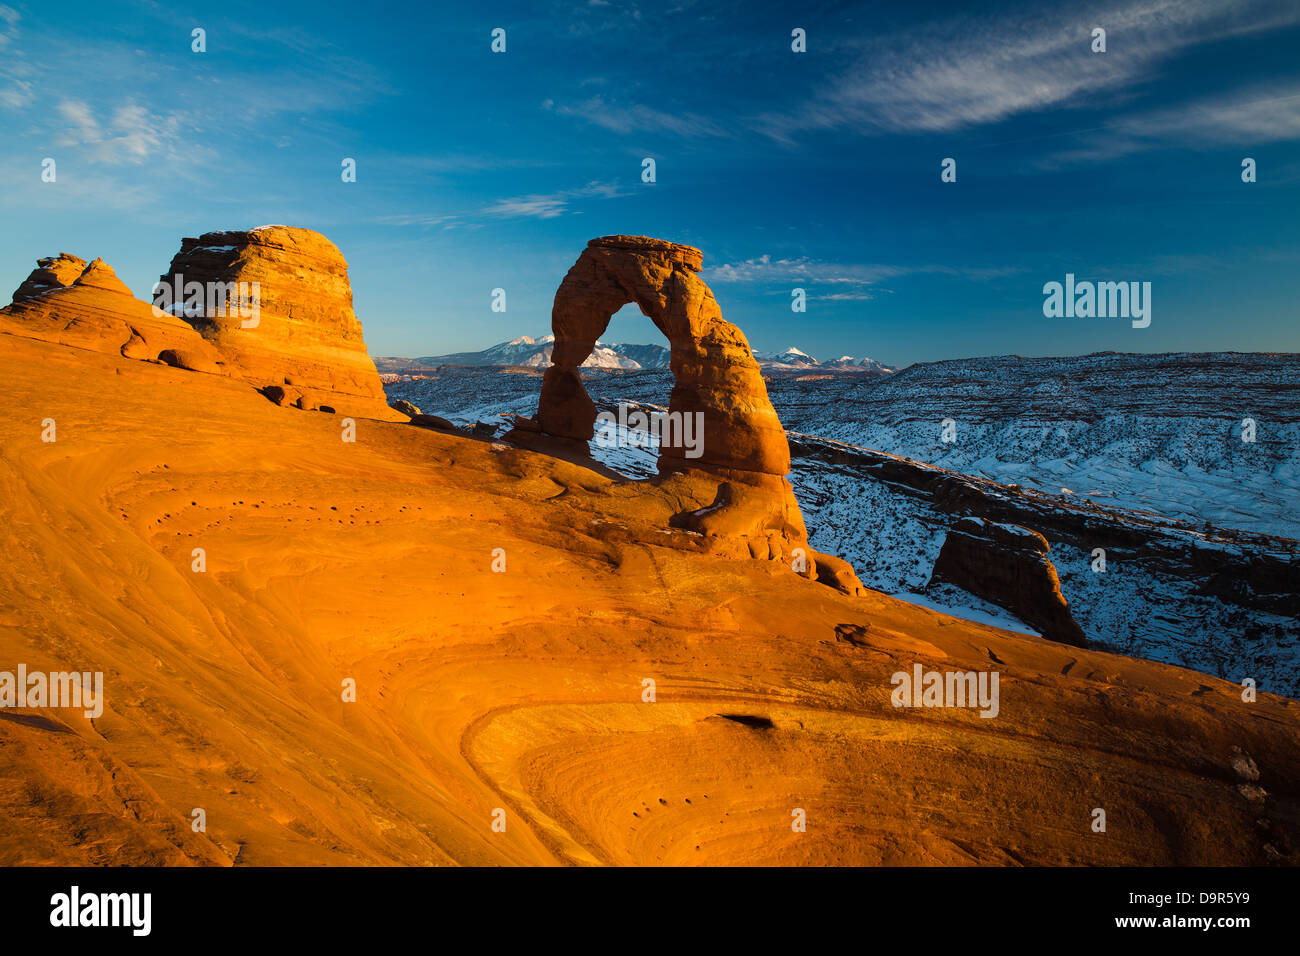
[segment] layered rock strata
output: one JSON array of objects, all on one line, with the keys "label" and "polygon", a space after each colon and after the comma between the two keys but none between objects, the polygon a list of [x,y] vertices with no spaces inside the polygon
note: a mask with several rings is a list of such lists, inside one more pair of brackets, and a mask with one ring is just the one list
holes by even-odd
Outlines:
[{"label": "layered rock strata", "polygon": [[12,305],[0,310],[0,331],[133,359],[159,361],[179,367],[216,374],[232,374],[222,358],[187,322],[136,298],[110,266],[98,258],[88,264],[74,255],[43,258],[15,293]]},{"label": "layered rock strata", "polygon": [[172,289],[171,306],[209,342],[247,379],[279,404],[394,420],[402,416],[388,407],[376,367],[367,352],[353,304],[346,259],[332,242],[312,230],[276,225],[245,231],[216,231],[185,239],[160,282]]}]

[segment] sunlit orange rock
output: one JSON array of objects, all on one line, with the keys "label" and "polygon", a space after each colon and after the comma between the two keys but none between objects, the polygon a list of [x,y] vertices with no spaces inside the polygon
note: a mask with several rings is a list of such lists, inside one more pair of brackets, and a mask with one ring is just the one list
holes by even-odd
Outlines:
[{"label": "sunlit orange rock", "polygon": [[[1300,852],[1300,714],[1295,702],[1262,691],[1247,703],[1237,680],[1044,640],[948,616],[874,592],[852,598],[765,562],[709,554],[700,536],[667,525],[687,485],[626,481],[554,455],[394,422],[361,422],[355,443],[342,443],[333,417],[279,409],[243,382],[0,333],[0,669],[103,671],[104,711],[93,722],[76,709],[7,710],[0,721],[0,865],[1051,865],[1295,865]],[[993,720],[968,707],[895,707],[894,680],[921,665],[925,671],[999,673],[1000,709]],[[58,442],[44,442],[42,420],[58,421]],[[1107,831],[1093,831],[1094,808],[1106,809]],[[792,810],[806,812],[806,831],[792,828]],[[340,699],[344,681],[355,681],[355,701]]]},{"label": "sunlit orange rock", "polygon": [[[1300,852],[1300,718],[1294,701],[1191,670],[1058,643],[960,619],[873,592],[852,597],[790,573],[799,507],[778,492],[783,476],[725,465],[675,463],[654,481],[628,481],[574,455],[574,440],[521,427],[541,451],[388,421],[366,422],[344,443],[333,419],[281,409],[237,377],[176,373],[187,344],[132,362],[108,346],[140,306],[102,264],[0,312],[0,671],[103,673],[102,713],[62,705],[0,711],[0,865],[1155,865],[1294,865]],[[966,706],[899,706],[896,680],[918,671],[1000,678],[996,717]],[[812,555],[819,581],[853,574],[839,559]],[[1109,829],[1094,831],[1095,808],[1105,808]]]},{"label": "sunlit orange rock", "polygon": [[15,334],[141,360],[154,360],[212,374],[232,374],[215,350],[183,320],[154,308],[152,304],[137,299],[106,262],[98,258],[88,264],[76,256],[64,254],[39,260],[37,267],[15,293],[12,305],[0,310],[0,329]]},{"label": "sunlit orange rock", "polygon": [[864,591],[847,562],[817,554],[809,547],[803,518],[788,480],[790,456],[788,443],[747,340],[739,328],[724,319],[712,292],[699,276],[704,255],[698,248],[647,237],[616,235],[591,240],[557,290],[552,311],[553,365],[545,371],[538,410],[532,422],[521,422],[512,437],[527,442],[529,429],[575,444],[592,439],[597,413],[579,371],[612,317],[623,306],[634,302],[667,338],[671,348],[670,367],[675,378],[667,418],[681,421],[690,415],[701,424],[702,440],[694,450],[681,443],[660,443],[660,484],[674,488],[687,506],[672,518],[673,525],[701,534],[715,552],[786,562],[792,570],[856,595]]},{"label": "sunlit orange rock", "polygon": [[78,279],[86,267],[86,262],[79,257],[65,253],[59,255],[40,259],[37,267],[14,293],[12,298],[15,302],[41,295],[54,289],[67,287]]},{"label": "sunlit orange rock", "polygon": [[215,303],[205,297],[198,308],[187,307],[182,296],[172,295],[172,305],[247,380],[261,388],[276,387],[293,398],[284,404],[390,420],[403,418],[388,407],[375,365],[368,355],[353,305],[347,263],[338,248],[324,236],[311,230],[277,225],[242,231],[215,231],[184,240],[160,282],[181,293],[192,282],[205,288],[232,288],[252,301],[249,305],[235,298]]},{"label": "sunlit orange rock", "polygon": [[546,372],[536,421],[546,433],[585,441],[592,437],[595,410],[577,372],[616,311],[634,302],[670,342],[674,382],[669,412],[704,414],[703,455],[688,462],[682,448],[661,448],[661,471],[688,465],[779,476],[788,474],[790,463],[788,444],[745,336],[736,326],[724,320],[712,292],[699,276],[703,253],[692,247],[646,237],[612,236],[591,240],[556,292],[552,315],[553,364]]}]

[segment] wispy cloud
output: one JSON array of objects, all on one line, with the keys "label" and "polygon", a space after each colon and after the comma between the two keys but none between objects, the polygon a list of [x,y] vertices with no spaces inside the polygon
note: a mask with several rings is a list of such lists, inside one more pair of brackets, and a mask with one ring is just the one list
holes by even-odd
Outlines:
[{"label": "wispy cloud", "polygon": [[573,200],[589,198],[614,198],[625,194],[619,185],[614,183],[591,182],[581,188],[540,195],[533,195],[501,200],[482,210],[484,215],[502,218],[554,218],[569,211],[569,205]]},{"label": "wispy cloud", "polygon": [[923,274],[955,276],[975,281],[982,281],[1016,274],[1025,270],[1018,267],[985,268],[929,264],[910,265],[894,264],[848,264],[815,260],[807,257],[774,259],[769,254],[751,259],[707,268],[702,272],[708,282],[715,283],[756,283],[826,285],[836,287],[835,291],[823,293],[812,297],[832,301],[865,301],[876,297],[873,288],[883,281],[910,275]]},{"label": "wispy cloud", "polygon": [[594,96],[573,106],[556,104],[551,100],[543,101],[542,109],[553,109],[557,115],[576,117],[616,133],[668,133],[684,137],[719,137],[731,135],[726,128],[699,114],[670,112],[641,104],[623,105],[607,101],[603,96]]},{"label": "wispy cloud", "polygon": [[837,284],[871,285],[888,278],[899,276],[911,270],[903,266],[841,264],[818,261],[806,257],[773,259],[769,254],[739,262],[714,266],[704,270],[706,277],[713,282],[803,281]]},{"label": "wispy cloud", "polygon": [[[302,25],[271,27],[262,22],[242,22],[236,17],[225,25],[235,37],[242,54],[258,69],[222,73],[218,90],[208,91],[205,96],[219,97],[221,108],[214,118],[224,125],[233,117],[249,128],[280,114],[350,113],[376,99],[397,93],[383,69],[349,53],[347,49]],[[191,14],[163,7],[158,12],[180,26],[189,24]]]},{"label": "wispy cloud", "polygon": [[33,78],[35,69],[24,60],[21,50],[16,49],[16,41],[19,36],[18,24],[21,18],[19,12],[6,5],[0,5],[0,106],[12,110],[22,109],[30,105],[35,99]]},{"label": "wispy cloud", "polygon": [[[852,128],[889,132],[943,132],[992,123],[1033,111],[1095,104],[1092,94],[1115,91],[1155,72],[1161,62],[1195,45],[1300,23],[1300,5],[1272,0],[1149,0],[1138,5],[1101,7],[1071,13],[1064,24],[1059,12],[1016,11],[997,20],[958,17],[900,36],[884,37],[870,44],[861,60],[803,106],[789,112],[760,116],[756,127],[776,139],[789,140],[804,130]],[[1091,53],[1091,31],[1099,25],[1108,31],[1108,52]]]},{"label": "wispy cloud", "polygon": [[410,214],[396,214],[379,217],[378,221],[388,225],[433,227],[448,224],[454,224],[458,218],[452,214],[416,213]]},{"label": "wispy cloud", "polygon": [[1085,145],[1056,152],[1044,158],[1039,165],[1050,168],[1109,160],[1152,149],[1172,146],[1240,144],[1245,148],[1257,144],[1300,139],[1300,83],[1286,87],[1255,88],[1162,109],[1133,114],[1099,129],[1089,130],[1077,135]]},{"label": "wispy cloud", "polygon": [[869,301],[876,298],[876,294],[869,292],[840,292],[836,293],[812,296],[810,298],[827,301]]},{"label": "wispy cloud", "polygon": [[72,173],[59,166],[57,183],[47,183],[31,173],[30,164],[0,158],[0,180],[10,184],[10,188],[0,191],[0,206],[40,210],[44,213],[64,214],[89,208],[110,209],[120,213],[148,213],[156,220],[159,199],[158,190],[150,183],[123,183],[116,177],[88,170]]},{"label": "wispy cloud", "polygon": [[129,163],[139,165],[166,146],[177,134],[180,124],[175,115],[157,116],[131,101],[119,106],[102,125],[90,106],[79,100],[64,100],[57,105],[57,113],[64,123],[66,129],[54,140],[57,145],[83,148],[90,162],[109,164]]},{"label": "wispy cloud", "polygon": [[502,200],[483,210],[485,215],[507,218],[533,218],[548,219],[560,216],[566,211],[568,203],[566,199],[555,197],[535,196]]},{"label": "wispy cloud", "polygon": [[608,199],[626,195],[622,187],[615,183],[593,181],[581,187],[549,193],[504,198],[472,211],[455,213],[399,214],[381,217],[379,221],[392,225],[433,227],[440,226],[445,229],[482,225],[485,220],[551,219],[576,211],[570,208],[574,202],[586,199]]}]

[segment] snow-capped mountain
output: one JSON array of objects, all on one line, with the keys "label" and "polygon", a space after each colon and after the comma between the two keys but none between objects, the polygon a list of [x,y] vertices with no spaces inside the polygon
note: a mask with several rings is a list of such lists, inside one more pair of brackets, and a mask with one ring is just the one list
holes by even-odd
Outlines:
[{"label": "snow-capped mountain", "polygon": [[887,365],[869,357],[857,358],[846,355],[826,364],[825,368],[840,371],[866,372],[881,375],[891,374],[898,371],[897,367]]},{"label": "snow-capped mountain", "polygon": [[832,361],[823,363],[807,353],[793,346],[779,352],[767,352],[751,349],[755,358],[763,369],[774,372],[819,370],[824,372],[886,375],[898,371],[895,367],[889,366],[868,357],[858,359],[848,355],[844,355]]},{"label": "snow-capped mountain", "polygon": [[640,368],[651,369],[668,368],[670,361],[670,350],[662,346],[651,344],[644,345],[626,344],[615,344],[607,347],[612,351],[619,355],[636,362]]},{"label": "snow-capped mountain", "polygon": [[[642,368],[636,361],[601,343],[597,342],[591,354],[582,364],[581,368],[594,369],[612,369],[633,370]],[[531,355],[524,361],[510,363],[488,362],[483,364],[496,365],[509,364],[537,368],[545,368],[553,364],[551,360],[553,344],[548,344],[543,348]]]},{"label": "snow-capped mountain", "polygon": [[[522,336],[477,352],[466,352],[422,357],[411,361],[408,366],[438,367],[446,365],[476,367],[489,366],[543,368],[550,366],[554,340],[553,334],[538,337]],[[638,355],[652,362],[657,361],[659,351],[664,355],[663,366],[667,364],[667,350],[657,346],[638,346],[610,345],[598,342],[592,354],[583,364],[583,368],[598,368],[632,370],[645,367],[631,355]]]},{"label": "snow-capped mountain", "polygon": [[806,368],[821,365],[816,359],[796,347],[792,346],[780,352],[767,352],[751,349],[755,359],[763,366],[770,367]]},{"label": "snow-capped mountain", "polygon": [[[396,375],[413,368],[435,368],[440,366],[545,368],[550,366],[554,335],[534,337],[525,335],[480,351],[454,353],[409,359],[391,357],[375,358],[380,372]],[[869,358],[856,359],[847,355],[825,364],[795,346],[779,352],[751,350],[760,367],[770,372],[796,372],[814,369],[835,373],[882,375],[891,374],[898,369]],[[597,342],[596,348],[584,364],[584,368],[619,370],[668,369],[670,362],[670,349],[657,344],[630,344]]]}]

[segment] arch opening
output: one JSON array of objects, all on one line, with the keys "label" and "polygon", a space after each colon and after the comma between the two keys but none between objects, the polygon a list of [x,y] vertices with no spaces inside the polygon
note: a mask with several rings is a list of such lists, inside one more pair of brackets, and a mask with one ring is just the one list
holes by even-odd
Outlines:
[{"label": "arch opening", "polygon": [[695,248],[644,237],[615,236],[592,240],[557,289],[552,312],[553,365],[546,371],[535,424],[546,434],[583,442],[593,439],[598,411],[584,385],[579,370],[609,326],[612,317],[630,303],[638,307],[668,340],[673,383],[664,420],[670,438],[660,442],[658,472],[695,468],[725,472],[736,477],[784,476],[789,470],[789,448],[744,334],[724,320],[710,289],[699,277],[703,255]]},{"label": "arch opening", "polygon": [[636,302],[629,302],[613,314],[580,375],[596,409],[593,437],[589,444],[591,456],[599,463],[628,478],[645,479],[658,474],[661,442],[666,435],[670,442],[684,438],[689,459],[690,445],[698,443],[700,432],[693,426],[689,435],[677,435],[682,419],[669,413],[673,381],[668,359],[672,345]]}]

